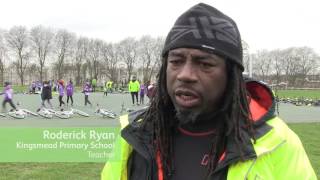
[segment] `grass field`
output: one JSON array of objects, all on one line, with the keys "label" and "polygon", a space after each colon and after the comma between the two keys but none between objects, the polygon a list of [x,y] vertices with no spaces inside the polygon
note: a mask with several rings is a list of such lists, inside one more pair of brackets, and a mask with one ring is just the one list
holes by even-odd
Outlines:
[{"label": "grass field", "polygon": [[[79,180],[84,179],[91,179],[89,180],[99,179],[101,171],[105,163],[0,163],[0,179],[12,180],[19,179],[26,180],[32,179],[36,180],[45,179],[75,179]],[[319,141],[320,133],[320,123],[297,123],[293,124],[288,124],[299,136],[304,145],[313,167],[316,172],[318,177],[320,177],[320,145]]]},{"label": "grass field", "polygon": [[293,131],[297,133],[301,140],[309,157],[310,160],[313,167],[316,172],[318,178],[320,178],[320,139],[319,141],[320,135],[320,123],[292,123],[294,124],[289,124],[289,126]]},{"label": "grass field", "polygon": [[278,90],[277,93],[278,97],[283,98],[305,98],[320,99],[320,90]]},{"label": "grass field", "polygon": [[92,180],[99,179],[101,171],[105,163],[0,163],[0,179],[7,180],[31,180],[29,179],[36,180],[48,180],[46,179],[55,180],[60,180],[64,179],[73,180]]}]

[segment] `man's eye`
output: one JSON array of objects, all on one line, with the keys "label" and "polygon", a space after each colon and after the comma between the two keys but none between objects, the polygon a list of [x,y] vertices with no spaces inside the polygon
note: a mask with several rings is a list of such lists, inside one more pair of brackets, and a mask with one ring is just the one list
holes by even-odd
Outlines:
[{"label": "man's eye", "polygon": [[182,61],[180,60],[169,60],[169,63],[173,65],[178,65],[182,64]]},{"label": "man's eye", "polygon": [[199,64],[204,68],[209,68],[214,66],[214,64],[210,63],[203,62]]}]

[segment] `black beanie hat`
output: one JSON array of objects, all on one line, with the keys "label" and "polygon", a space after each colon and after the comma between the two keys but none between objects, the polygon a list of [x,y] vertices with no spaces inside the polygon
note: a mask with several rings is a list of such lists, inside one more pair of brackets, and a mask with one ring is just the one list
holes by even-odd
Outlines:
[{"label": "black beanie hat", "polygon": [[236,63],[240,67],[243,72],[244,68],[242,62],[242,47],[240,34],[236,24],[231,18],[225,15],[221,12],[215,8],[203,3],[201,3],[194,6],[181,15],[176,21],[173,27],[168,34],[164,46],[162,53],[162,57],[166,56],[169,50],[180,48],[194,48],[203,50],[211,52],[221,56]]}]

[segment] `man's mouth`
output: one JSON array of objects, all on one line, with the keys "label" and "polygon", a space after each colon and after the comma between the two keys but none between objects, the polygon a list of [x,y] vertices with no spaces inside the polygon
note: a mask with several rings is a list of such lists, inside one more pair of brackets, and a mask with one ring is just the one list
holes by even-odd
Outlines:
[{"label": "man's mouth", "polygon": [[183,107],[186,108],[191,108],[200,104],[200,100],[199,96],[195,92],[188,90],[177,90],[175,93],[175,98],[178,105]]}]

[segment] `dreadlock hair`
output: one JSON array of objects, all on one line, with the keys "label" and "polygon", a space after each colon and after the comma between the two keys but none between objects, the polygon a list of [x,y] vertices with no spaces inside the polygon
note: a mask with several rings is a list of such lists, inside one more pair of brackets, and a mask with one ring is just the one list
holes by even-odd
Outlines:
[{"label": "dreadlock hair", "polygon": [[[225,149],[226,139],[228,136],[232,135],[241,152],[243,142],[243,137],[240,130],[243,127],[254,140],[253,126],[249,109],[248,96],[243,78],[241,69],[234,63],[226,58],[226,67],[228,79],[226,90],[224,94],[224,99],[218,111],[218,116],[222,118],[221,127],[217,128],[217,136],[213,138],[209,154],[208,172],[205,179],[208,179],[214,172],[220,157]],[[173,142],[173,138],[177,124],[175,120],[175,108],[168,94],[166,81],[167,81],[166,73],[167,63],[167,57],[162,58],[162,65],[159,73],[157,82],[156,93],[151,102],[149,109],[141,116],[144,120],[142,123],[142,127],[146,127],[151,125],[151,129],[153,138],[153,148],[155,156],[160,155],[160,160],[161,158],[164,179],[169,179],[174,171]],[[241,158],[244,155],[240,152]]]}]

